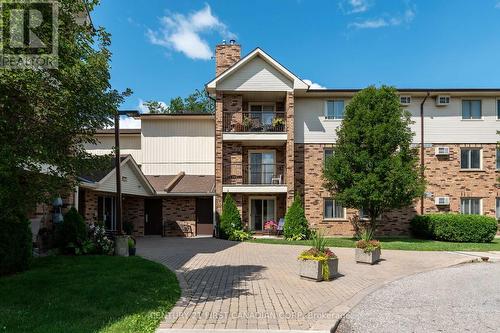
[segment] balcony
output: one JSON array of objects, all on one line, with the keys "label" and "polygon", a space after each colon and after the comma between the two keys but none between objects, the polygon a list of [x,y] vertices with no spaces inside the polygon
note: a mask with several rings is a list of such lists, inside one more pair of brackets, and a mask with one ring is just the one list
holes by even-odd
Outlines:
[{"label": "balcony", "polygon": [[286,141],[287,137],[286,130],[286,123],[285,112],[281,111],[223,111],[223,139],[230,141],[244,141],[248,140],[255,141]]},{"label": "balcony", "polygon": [[223,192],[242,193],[283,193],[287,192],[287,187],[285,183],[285,176],[286,168],[283,163],[261,163],[257,164],[243,163],[231,163],[223,166]]}]

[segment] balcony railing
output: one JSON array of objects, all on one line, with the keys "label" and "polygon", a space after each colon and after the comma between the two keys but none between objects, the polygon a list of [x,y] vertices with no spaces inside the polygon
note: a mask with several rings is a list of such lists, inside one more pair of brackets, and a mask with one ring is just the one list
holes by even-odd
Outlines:
[{"label": "balcony railing", "polygon": [[286,125],[285,112],[275,111],[270,112],[262,111],[239,111],[235,112],[231,111],[223,111],[223,132],[247,132],[260,133],[286,132]]},{"label": "balcony railing", "polygon": [[223,166],[223,184],[228,185],[285,185],[285,173],[286,169],[284,164],[265,164],[231,163]]}]

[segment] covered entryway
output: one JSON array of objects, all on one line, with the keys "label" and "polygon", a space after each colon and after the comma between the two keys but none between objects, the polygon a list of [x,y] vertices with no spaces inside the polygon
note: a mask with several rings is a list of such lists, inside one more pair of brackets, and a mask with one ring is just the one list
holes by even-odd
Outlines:
[{"label": "covered entryway", "polygon": [[145,227],[144,230],[146,235],[162,235],[162,199],[145,199],[144,206],[144,223]]},{"label": "covered entryway", "polygon": [[196,235],[202,235],[213,236],[213,200],[212,196],[207,198],[196,198]]}]

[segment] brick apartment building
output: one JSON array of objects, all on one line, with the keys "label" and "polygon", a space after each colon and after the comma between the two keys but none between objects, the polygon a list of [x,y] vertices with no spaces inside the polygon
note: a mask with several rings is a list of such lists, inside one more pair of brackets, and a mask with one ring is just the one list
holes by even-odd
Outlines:
[{"label": "brick apartment building", "polygon": [[[329,235],[353,235],[349,217],[361,212],[339,206],[323,187],[322,170],[326,157],[333,153],[336,140],[336,129],[342,121],[344,109],[358,89],[313,89],[259,47],[241,58],[241,46],[232,41],[216,46],[216,77],[206,85],[206,90],[216,103],[216,114],[143,114],[139,116],[142,122],[141,129],[121,131],[124,204],[124,219],[133,222],[135,235],[159,234],[191,236],[204,234],[211,235],[221,210],[224,195],[230,194],[235,198],[245,225],[256,232],[262,231],[264,222],[270,219],[278,220],[284,216],[296,193],[302,194],[307,218],[311,227],[324,229]],[[497,180],[500,175],[500,154],[496,144],[500,127],[500,89],[399,89],[401,105],[412,114],[415,146],[424,141],[425,176],[428,183],[422,212],[458,212],[500,217],[500,191]],[[103,220],[110,229],[114,229],[114,171],[111,167],[100,175],[84,176],[73,202],[89,221]],[[409,219],[421,212],[421,202],[417,200],[413,206],[383,215],[381,232],[394,235],[409,233]],[[111,133],[104,131],[98,134],[100,144],[86,147],[96,154],[109,153],[113,145]],[[423,120],[423,141],[420,135]]]}]

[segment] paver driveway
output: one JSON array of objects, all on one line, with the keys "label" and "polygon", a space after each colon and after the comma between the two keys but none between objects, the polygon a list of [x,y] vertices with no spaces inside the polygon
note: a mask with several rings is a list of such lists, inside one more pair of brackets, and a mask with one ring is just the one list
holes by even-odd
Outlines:
[{"label": "paver driveway", "polygon": [[338,255],[340,276],[332,281],[319,283],[299,278],[297,256],[305,247],[301,246],[246,243],[239,243],[210,238],[173,238],[145,237],[138,240],[138,255],[161,263],[177,273],[183,292],[183,296],[161,324],[159,328],[194,329],[255,329],[288,330],[329,330],[340,316],[344,314],[364,296],[384,284],[407,275],[460,263],[471,259],[466,256],[442,252],[382,251],[383,262],[373,266],[354,263],[354,249],[334,248],[334,252]]}]

